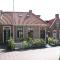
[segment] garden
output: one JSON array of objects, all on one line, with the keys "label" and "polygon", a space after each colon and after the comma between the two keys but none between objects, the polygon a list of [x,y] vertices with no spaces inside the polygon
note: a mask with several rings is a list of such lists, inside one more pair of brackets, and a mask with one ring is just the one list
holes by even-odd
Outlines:
[{"label": "garden", "polygon": [[[46,44],[46,40],[42,39],[37,39],[29,38],[25,38],[27,39],[23,39],[22,42],[22,48],[25,49],[34,49],[41,48],[45,48],[47,43]],[[15,43],[13,38],[11,38],[7,41],[6,48],[8,50],[15,50]],[[48,40],[48,44],[51,46],[56,47],[54,46],[59,46],[60,45],[58,40],[54,39],[53,37],[49,37]]]}]

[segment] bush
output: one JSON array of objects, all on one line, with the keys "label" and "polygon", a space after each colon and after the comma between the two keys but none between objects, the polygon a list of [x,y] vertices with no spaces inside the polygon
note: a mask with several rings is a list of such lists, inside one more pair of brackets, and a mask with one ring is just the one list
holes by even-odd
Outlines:
[{"label": "bush", "polygon": [[42,47],[46,45],[46,41],[42,39],[40,39],[41,41],[41,45]]},{"label": "bush", "polygon": [[48,40],[48,44],[52,46],[54,46],[58,45],[58,40],[54,39],[53,37],[49,37]]},{"label": "bush", "polygon": [[45,42],[43,39],[34,39],[32,43],[32,45],[34,48],[43,47],[44,47],[46,43]]},{"label": "bush", "polygon": [[7,39],[6,49],[9,50],[14,50],[15,48],[14,40],[11,38],[8,40]]},{"label": "bush", "polygon": [[23,48],[27,49],[28,47],[29,49],[29,42],[25,41],[23,41]]},{"label": "bush", "polygon": [[28,48],[40,48],[45,47],[46,44],[45,40],[41,39],[35,39],[33,40],[32,38],[28,38],[24,41],[23,42],[23,48],[27,49]]}]

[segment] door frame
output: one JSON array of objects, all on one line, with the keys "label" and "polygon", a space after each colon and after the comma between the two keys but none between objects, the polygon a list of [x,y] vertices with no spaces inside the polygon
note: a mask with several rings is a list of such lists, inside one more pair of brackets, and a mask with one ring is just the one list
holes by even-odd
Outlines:
[{"label": "door frame", "polygon": [[[10,32],[10,38],[11,36],[11,26],[3,26],[3,44],[4,42],[4,31],[5,29],[8,30],[9,28]],[[7,28],[8,29],[6,29],[6,28]]]}]

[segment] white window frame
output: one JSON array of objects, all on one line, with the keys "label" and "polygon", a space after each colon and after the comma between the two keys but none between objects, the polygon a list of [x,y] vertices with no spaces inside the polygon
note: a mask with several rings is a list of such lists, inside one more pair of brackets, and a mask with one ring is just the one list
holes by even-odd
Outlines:
[{"label": "white window frame", "polygon": [[[22,29],[19,28],[20,27],[16,28],[16,36],[18,39],[21,37],[18,38],[17,35],[17,31],[20,30]],[[23,34],[24,32],[24,30],[22,28]],[[24,39],[24,34],[23,36]]]}]

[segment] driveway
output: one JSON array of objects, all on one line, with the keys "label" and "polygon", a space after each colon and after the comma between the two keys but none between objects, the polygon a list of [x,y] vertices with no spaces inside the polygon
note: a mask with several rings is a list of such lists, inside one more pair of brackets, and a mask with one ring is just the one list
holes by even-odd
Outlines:
[{"label": "driveway", "polygon": [[19,51],[7,52],[0,53],[0,60],[58,60],[60,53],[60,47],[51,47],[53,48],[48,48],[40,49],[36,49],[23,51]]}]

